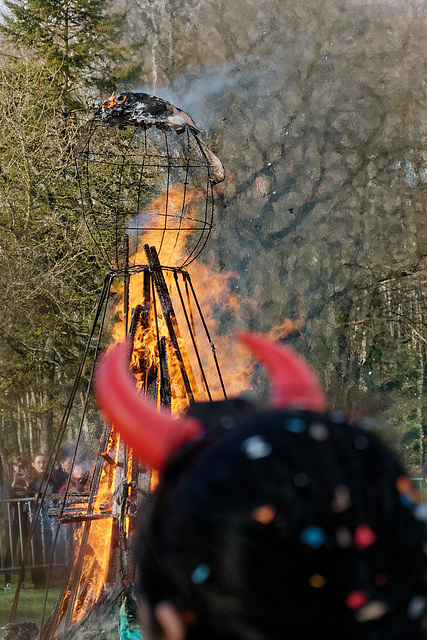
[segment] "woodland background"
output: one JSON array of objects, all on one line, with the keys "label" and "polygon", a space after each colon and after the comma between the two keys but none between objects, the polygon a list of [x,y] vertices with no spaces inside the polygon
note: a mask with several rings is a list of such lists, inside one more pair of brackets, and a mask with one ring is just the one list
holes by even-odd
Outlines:
[{"label": "woodland background", "polygon": [[51,447],[87,337],[106,269],[82,220],[72,152],[84,120],[100,100],[121,89],[150,91],[190,113],[225,166],[228,177],[217,189],[215,229],[201,258],[219,274],[230,274],[229,290],[240,306],[221,302],[215,313],[223,336],[243,327],[265,332],[282,325],[276,333],[305,355],[324,381],[332,408],[345,409],[353,417],[382,415],[389,423],[387,433],[413,474],[419,474],[427,452],[426,358],[427,222],[427,125],[426,78],[427,0],[357,0],[149,0],[106,2],[102,0],[22,0],[5,3],[1,37],[0,76],[0,456],[4,473],[12,456],[20,451],[28,455]]}]

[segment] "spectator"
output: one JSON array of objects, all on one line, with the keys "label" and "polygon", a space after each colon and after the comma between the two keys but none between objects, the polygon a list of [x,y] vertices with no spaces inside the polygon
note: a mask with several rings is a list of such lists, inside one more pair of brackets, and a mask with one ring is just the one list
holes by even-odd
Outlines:
[{"label": "spectator", "polygon": [[280,640],[287,637],[297,640],[427,640],[421,621],[426,604],[427,584],[426,534],[417,495],[396,458],[377,437],[360,426],[348,425],[342,415],[327,414],[321,386],[305,362],[290,350],[249,333],[240,337],[269,368],[273,389],[271,410],[256,410],[242,400],[192,406],[188,416],[175,421],[135,394],[123,346],[110,352],[97,372],[96,393],[102,408],[145,462],[163,470],[159,486],[143,510],[140,537],[137,547],[140,568],[141,608],[149,637],[170,640]]},{"label": "spectator", "polygon": [[[33,561],[34,566],[31,571],[32,579],[36,589],[45,588],[47,581],[46,566],[49,560],[52,542],[52,524],[49,514],[49,499],[42,501],[41,505],[33,502],[31,512],[31,520],[36,516],[38,517],[33,530],[33,550],[34,554]],[[52,494],[52,484],[46,485],[45,473],[46,469],[47,459],[46,455],[42,453],[38,453],[33,456],[31,467],[31,481],[29,487],[29,495],[34,497]]]},{"label": "spectator", "polygon": [[[46,469],[47,459],[46,455],[43,453],[38,453],[33,456],[31,465],[30,474],[31,480],[29,488],[33,495],[36,495],[44,491],[44,486],[43,481]],[[50,485],[46,490],[50,493],[52,488]]]},{"label": "spectator", "polygon": [[55,493],[63,494],[65,492],[70,474],[71,474],[68,490],[71,493],[81,493],[85,490],[89,475],[85,470],[84,465],[80,463],[75,463],[72,467],[73,455],[72,447],[66,446],[60,450],[59,457],[58,457],[60,468],[55,471],[52,475],[53,491]]},{"label": "spectator", "polygon": [[89,475],[85,468],[83,464],[79,463],[74,465],[71,475],[69,491],[73,493],[82,493],[85,491],[88,480]]},{"label": "spectator", "polygon": [[[12,567],[16,559],[21,565],[23,553],[28,534],[28,519],[27,502],[26,500],[31,479],[27,471],[27,465],[23,457],[19,455],[14,458],[12,464],[12,479],[10,483],[5,483],[4,498],[10,500],[7,510],[6,531],[6,548],[5,563],[6,567]],[[11,580],[12,574],[9,568],[5,573],[5,585],[4,590],[12,590]],[[24,581],[21,585],[24,589],[30,588]]]},{"label": "spectator", "polygon": [[63,493],[63,491],[67,481],[71,467],[72,460],[73,454],[71,447],[65,444],[60,450],[58,456],[58,468],[54,470],[51,477],[53,493]]}]

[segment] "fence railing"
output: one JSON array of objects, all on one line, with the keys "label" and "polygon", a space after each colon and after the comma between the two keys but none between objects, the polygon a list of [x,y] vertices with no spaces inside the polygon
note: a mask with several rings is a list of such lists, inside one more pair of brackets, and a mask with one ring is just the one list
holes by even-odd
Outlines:
[{"label": "fence railing", "polygon": [[[9,576],[14,572],[20,571],[22,565],[28,536],[34,519],[36,498],[26,498],[24,499],[16,499],[0,500],[0,521],[1,525],[0,536],[0,572],[6,575],[6,582],[10,582]],[[51,556],[56,529],[56,522],[53,513],[57,504],[56,501],[44,500],[35,526],[25,564],[30,571],[38,569],[52,565],[64,565],[68,562],[69,546],[67,539],[69,532],[63,526],[56,543],[53,558]]]}]

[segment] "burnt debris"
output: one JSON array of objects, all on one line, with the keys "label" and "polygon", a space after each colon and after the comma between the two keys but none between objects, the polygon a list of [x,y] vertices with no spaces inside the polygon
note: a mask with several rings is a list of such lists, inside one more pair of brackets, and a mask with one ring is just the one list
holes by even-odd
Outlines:
[{"label": "burnt debris", "polygon": [[190,115],[164,99],[141,92],[123,92],[116,95],[114,91],[110,98],[102,102],[97,108],[93,118],[108,126],[115,126],[123,129],[130,126],[147,129],[153,126],[164,132],[173,131],[179,135],[186,131],[192,134],[210,169],[210,180],[213,185],[223,182],[225,175],[224,167],[218,157],[209,149],[205,146],[199,136],[200,132]]},{"label": "burnt debris", "polygon": [[187,127],[196,135],[199,131],[189,114],[179,109],[167,101],[157,97],[141,92],[124,92],[116,95],[114,91],[112,95],[108,100],[104,100],[95,113],[95,118],[106,124],[114,126],[123,126],[130,125],[145,128],[155,126],[161,130],[166,131],[174,130],[179,134],[184,132]]}]

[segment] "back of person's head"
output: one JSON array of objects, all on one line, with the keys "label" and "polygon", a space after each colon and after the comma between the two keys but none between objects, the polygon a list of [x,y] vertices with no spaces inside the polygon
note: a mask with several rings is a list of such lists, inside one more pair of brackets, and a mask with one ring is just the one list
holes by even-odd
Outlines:
[{"label": "back of person's head", "polygon": [[[273,374],[274,410],[259,411],[241,400],[191,408],[188,431],[195,430],[195,421],[205,429],[180,444],[165,465],[158,489],[150,498],[143,512],[137,551],[142,595],[147,607],[151,637],[214,640],[312,640],[317,637],[332,640],[412,640],[426,638],[420,621],[426,604],[426,578],[425,531],[417,496],[397,459],[377,437],[362,427],[347,424],[341,416],[326,414],[318,384],[302,369],[292,370],[292,358],[300,366],[301,360],[288,352],[286,375],[294,380],[277,383],[277,373],[283,364],[276,346],[268,356],[254,348]],[[115,424],[121,424],[115,413]]]},{"label": "back of person's head", "polygon": [[417,619],[425,602],[424,526],[416,517],[416,499],[410,482],[397,461],[376,437],[357,427],[335,423],[330,417],[308,412],[258,413],[205,448],[202,444],[171,462],[143,517],[138,549],[142,591],[154,615],[158,604],[168,600],[181,612],[195,612],[195,636],[207,640],[225,638],[263,640],[323,638],[423,638]]}]

